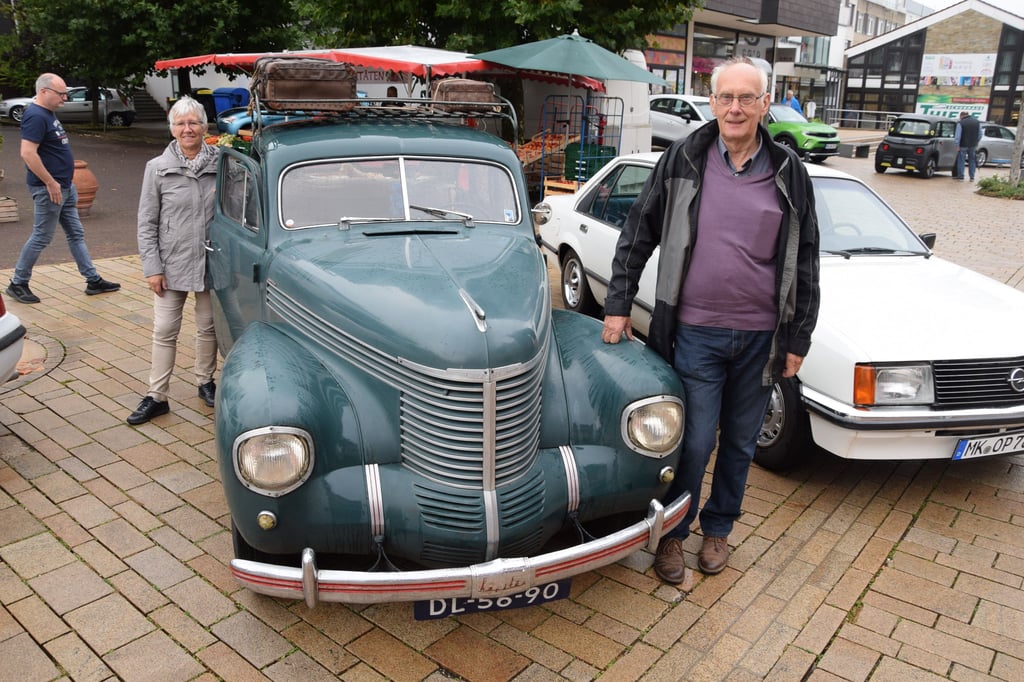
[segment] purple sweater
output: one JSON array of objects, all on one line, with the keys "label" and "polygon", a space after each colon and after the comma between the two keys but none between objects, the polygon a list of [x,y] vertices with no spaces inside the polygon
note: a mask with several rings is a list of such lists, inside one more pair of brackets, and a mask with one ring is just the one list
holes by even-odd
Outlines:
[{"label": "purple sweater", "polygon": [[769,331],[774,329],[777,317],[775,297],[776,255],[782,212],[779,206],[773,174],[733,175],[721,155],[713,148],[708,155],[701,193],[697,234],[690,267],[683,284],[678,311],[679,320],[685,324],[750,331]]}]

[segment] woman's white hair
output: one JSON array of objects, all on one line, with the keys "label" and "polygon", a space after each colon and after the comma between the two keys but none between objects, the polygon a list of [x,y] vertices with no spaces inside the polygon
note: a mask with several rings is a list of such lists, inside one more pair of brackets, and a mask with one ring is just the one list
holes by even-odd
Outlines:
[{"label": "woman's white hair", "polygon": [[205,106],[196,100],[188,96],[182,96],[170,109],[168,113],[168,124],[172,126],[176,119],[186,116],[190,114],[195,115],[204,126],[208,121]]}]

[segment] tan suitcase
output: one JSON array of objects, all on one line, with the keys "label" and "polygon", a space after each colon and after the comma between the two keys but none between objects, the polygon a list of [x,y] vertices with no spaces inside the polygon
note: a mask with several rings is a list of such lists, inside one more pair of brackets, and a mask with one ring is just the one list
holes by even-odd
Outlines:
[{"label": "tan suitcase", "polygon": [[498,100],[492,83],[476,80],[457,78],[447,78],[432,82],[432,93],[431,98],[434,102],[434,107],[440,111],[455,113],[483,113],[496,111]]},{"label": "tan suitcase", "polygon": [[255,66],[251,89],[260,104],[270,110],[335,111],[349,111],[357,106],[357,73],[350,64],[326,60],[305,58],[270,57],[258,60]]}]

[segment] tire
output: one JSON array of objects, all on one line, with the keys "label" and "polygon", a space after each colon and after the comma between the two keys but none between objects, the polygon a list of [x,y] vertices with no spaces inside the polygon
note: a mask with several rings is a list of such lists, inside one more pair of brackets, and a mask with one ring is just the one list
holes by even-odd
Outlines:
[{"label": "tire", "polygon": [[561,290],[565,309],[596,317],[600,309],[590,290],[585,271],[581,259],[573,250],[569,249],[562,260],[561,267]]},{"label": "tire", "polygon": [[775,141],[791,149],[795,152],[802,157],[802,155],[794,139],[790,137],[786,136],[779,136]]},{"label": "tire", "polygon": [[888,167],[882,166],[877,160],[874,165],[874,169],[876,173],[883,174],[886,172],[887,168]]},{"label": "tire", "polygon": [[24,106],[15,106],[8,111],[10,118],[20,124],[24,111]]},{"label": "tire", "polygon": [[805,461],[812,448],[808,415],[802,406],[798,381],[792,378],[782,380],[774,385],[753,461],[767,470],[776,471],[789,469]]},{"label": "tire", "polygon": [[109,125],[117,127],[129,127],[130,122],[125,114],[121,112],[113,112],[108,114],[107,121]]},{"label": "tire", "polygon": [[987,150],[983,149],[978,149],[976,153],[976,167],[979,168],[984,167],[987,163],[988,155]]},{"label": "tire", "polygon": [[929,179],[934,176],[937,168],[937,163],[934,157],[927,158],[924,168],[919,171],[919,174],[924,178]]}]

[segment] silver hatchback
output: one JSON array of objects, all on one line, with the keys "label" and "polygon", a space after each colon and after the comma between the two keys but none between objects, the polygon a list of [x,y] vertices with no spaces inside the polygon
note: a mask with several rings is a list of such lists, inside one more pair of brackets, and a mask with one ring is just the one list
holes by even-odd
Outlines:
[{"label": "silver hatchback", "polygon": [[[99,119],[112,126],[126,127],[131,125],[135,118],[136,114],[132,100],[120,94],[114,88],[99,88],[100,97],[99,106]],[[64,123],[81,122],[88,123],[92,121],[93,100],[89,96],[89,87],[70,87],[67,100],[57,112],[58,118]],[[0,101],[0,117],[9,118],[19,123],[26,107],[33,101],[33,97],[17,97]]]}]

